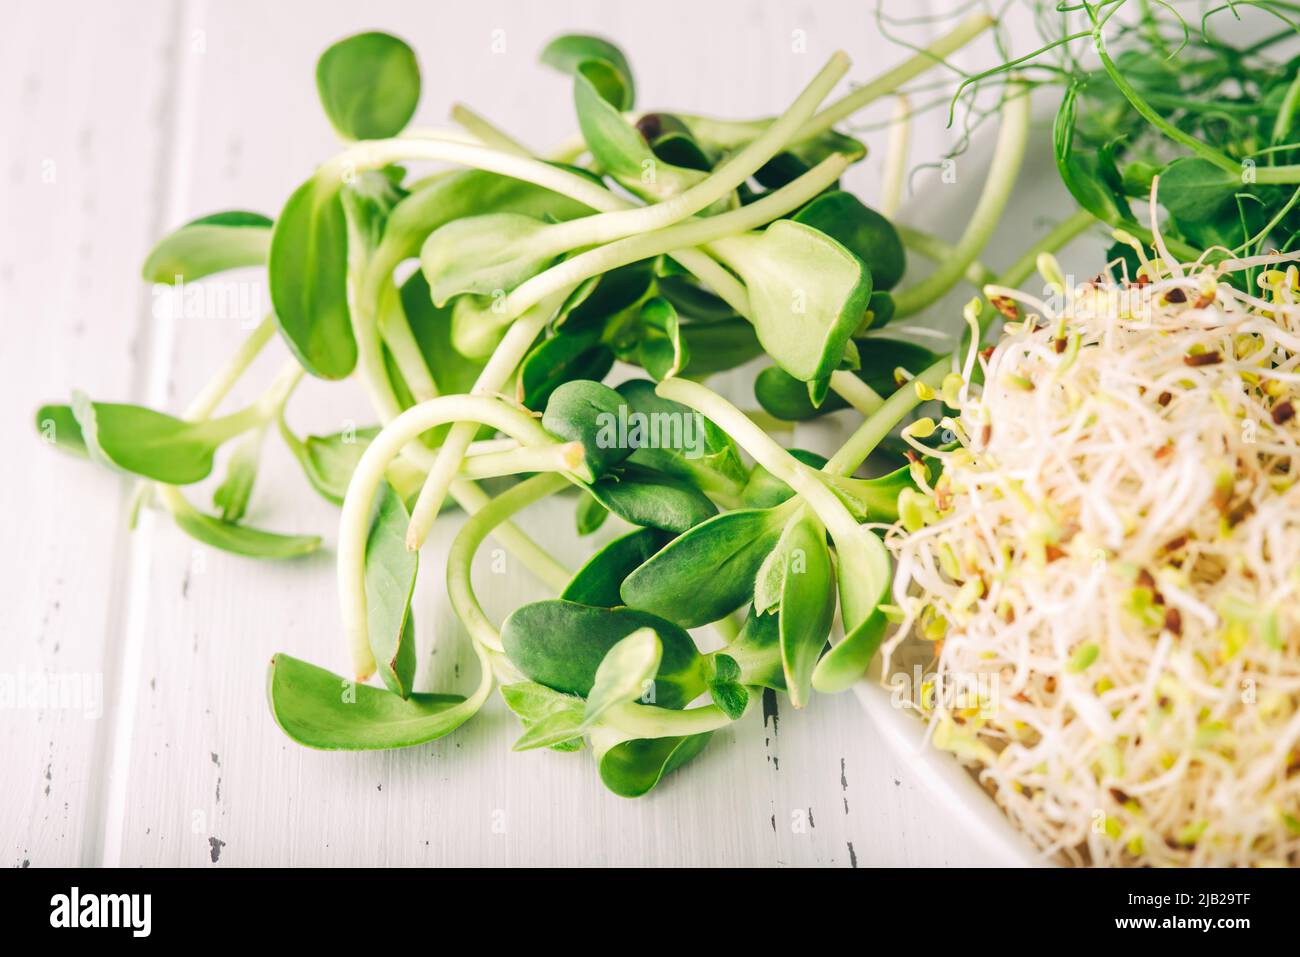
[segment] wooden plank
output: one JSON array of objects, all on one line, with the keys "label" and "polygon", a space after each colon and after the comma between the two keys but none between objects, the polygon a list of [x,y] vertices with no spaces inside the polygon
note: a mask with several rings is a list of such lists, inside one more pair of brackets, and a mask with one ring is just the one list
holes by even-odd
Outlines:
[{"label": "wooden plank", "polygon": [[[0,420],[0,441],[13,452],[4,471],[6,590],[0,609],[0,630],[7,638],[2,686],[20,693],[0,710],[0,742],[6,786],[0,798],[0,852],[5,866],[97,863],[96,823],[102,803],[100,761],[111,735],[121,676],[115,665],[130,571],[124,507],[129,482],[45,448],[33,430],[34,412],[43,401],[66,402],[74,386],[108,401],[140,398],[139,372],[151,338],[149,288],[139,281],[139,268],[156,232],[171,114],[169,92],[175,23],[170,6],[160,0],[123,6],[53,2],[14,4],[0,33],[0,109],[13,135],[4,138],[0,198],[6,228],[0,235],[0,296],[12,335],[0,358],[0,399],[10,414]],[[67,694],[42,701],[31,693]]]}]

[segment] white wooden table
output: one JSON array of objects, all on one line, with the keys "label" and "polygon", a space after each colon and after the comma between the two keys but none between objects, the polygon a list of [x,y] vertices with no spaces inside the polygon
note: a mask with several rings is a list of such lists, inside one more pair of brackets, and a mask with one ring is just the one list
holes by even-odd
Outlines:
[{"label": "white wooden table", "polygon": [[[0,118],[6,131],[0,180],[0,302],[7,341],[0,355],[4,602],[0,602],[1,672],[13,679],[72,674],[102,683],[101,709],[20,707],[0,710],[0,854],[5,865],[323,865],[374,864],[823,865],[974,864],[979,855],[913,785],[907,769],[880,746],[852,696],[819,699],[803,714],[782,706],[718,734],[704,755],[646,799],[628,802],[604,791],[588,756],[509,752],[518,726],[498,699],[452,737],[394,754],[319,754],[291,744],[270,720],[263,689],[267,659],[280,649],[338,669],[343,667],[330,548],[297,563],[260,563],[200,547],[152,512],[128,533],[125,508],[132,483],[44,448],[32,426],[34,408],[80,387],[96,397],[179,410],[243,334],[235,320],[158,320],[138,269],[153,240],[168,228],[209,211],[245,207],[274,215],[291,189],[336,148],[315,97],[315,57],[335,38],[369,27],[395,31],[418,49],[425,83],[417,121],[442,124],[453,100],[464,100],[538,149],[572,131],[569,84],[535,62],[544,41],[561,31],[601,32],[623,45],[635,67],[641,103],[745,118],[778,112],[837,46],[850,52],[860,81],[904,55],[877,31],[867,1],[802,4],[700,0],[549,2],[189,2],[77,3],[42,0],[9,5],[0,39]],[[441,590],[441,555],[459,518],[443,517],[427,550],[416,613],[426,687],[463,688],[476,667]],[[321,532],[332,547],[337,511],[312,493],[274,439],[249,520],[282,531]],[[290,410],[299,431],[332,432],[345,420],[371,421],[358,387],[307,383]],[[521,523],[573,567],[589,546],[574,540],[568,505],[530,512]],[[477,579],[490,614],[545,594],[522,570],[494,575],[484,562]],[[918,123],[911,161],[938,161],[950,139],[937,112]],[[235,396],[249,399],[284,356],[276,341]],[[854,171],[850,185],[870,202],[877,193],[879,158]],[[947,1],[889,2],[899,15],[919,16]],[[909,27],[906,36],[924,42],[933,28]],[[888,117],[882,103],[863,119]]]}]

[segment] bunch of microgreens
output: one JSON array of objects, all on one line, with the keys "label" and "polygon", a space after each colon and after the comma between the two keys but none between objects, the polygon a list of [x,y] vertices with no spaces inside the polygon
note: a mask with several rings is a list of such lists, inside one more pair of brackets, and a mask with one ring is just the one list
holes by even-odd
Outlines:
[{"label": "bunch of microgreens", "polygon": [[[1053,260],[1043,260],[1052,302],[994,286],[987,293],[1020,304],[1026,316],[979,356],[972,345],[965,372],[943,396],[955,414],[904,426],[903,438],[914,442],[942,426],[955,436],[954,448],[917,447],[943,464],[934,485],[902,492],[899,520],[886,539],[897,560],[893,610],[902,624],[882,648],[886,676],[919,645],[930,645],[927,688],[913,701],[929,719],[934,743],[970,762],[1010,815],[1048,855],[1061,853],[1076,863],[1234,866],[1300,863],[1300,471],[1300,428],[1293,403],[1300,359],[1300,276],[1291,253],[1183,264],[1165,252],[1149,260],[1138,241],[1127,238],[1140,262],[1134,281],[1067,288]],[[1265,297],[1246,294],[1226,278],[1252,268]],[[977,364],[984,386],[969,385]]]},{"label": "bunch of microgreens", "polygon": [[[762,688],[784,691],[799,708],[817,691],[842,691],[861,677],[883,638],[892,564],[876,526],[896,520],[900,492],[934,480],[921,456],[854,477],[896,427],[954,371],[953,360],[881,331],[887,322],[917,314],[963,278],[985,274],[975,261],[1007,204],[1023,155],[1030,108],[1021,88],[1008,85],[993,160],[973,216],[954,245],[911,231],[908,240],[939,260],[933,273],[893,294],[904,273],[904,248],[893,225],[837,185],[865,148],[831,127],[935,66],[993,23],[977,14],[890,72],[823,107],[849,62],[837,53],[779,117],[752,123],[634,109],[634,80],[621,52],[598,38],[565,35],[547,46],[542,61],[572,77],[579,137],[539,157],[465,107],[454,112],[464,132],[408,129],[421,85],[414,53],[400,39],[374,32],[347,38],[324,52],[316,71],[321,102],[347,147],[294,191],[277,218],[231,211],[194,220],[163,239],[148,257],[144,277],[158,283],[190,282],[228,269],[266,265],[273,310],[181,416],[74,395],[72,404],[42,407],[36,420],[47,440],[141,479],[135,505],[159,504],[196,540],[243,555],[283,559],[315,550],[319,538],[258,530],[244,521],[266,432],[278,430],[318,492],[342,506],[336,562],[350,680],[282,653],[272,660],[268,689],[274,719],[293,740],[323,749],[386,749],[420,744],[451,732],[479,711],[496,683],[525,730],[516,748],[594,749],[603,782],[619,795],[640,795],[703,748],[712,732],[740,718]],[[469,696],[417,692],[411,601],[421,544],[449,496],[468,516],[448,552],[446,590],[483,669]],[[569,488],[578,489],[577,534],[590,533],[611,513],[633,526],[572,574],[509,522],[519,510]],[[352,434],[301,437],[289,426],[285,409],[304,373],[323,379],[361,378],[381,425]],[[560,596],[520,607],[498,628],[479,608],[469,574],[475,551],[491,535]],[[852,406],[864,421],[830,460],[779,444],[767,429]],[[701,416],[702,445],[605,440],[602,424],[632,413],[671,422]],[[277,332],[292,356],[262,396],[247,408],[217,414],[225,395]],[[744,413],[703,384],[710,376],[764,355],[770,362],[753,381],[761,412]],[[1083,212],[1068,218],[1002,277],[1011,286],[1030,275],[1037,251],[1059,247],[1093,220]],[[212,515],[181,491],[211,474],[218,448],[230,444]],[[895,138],[885,170],[893,210],[905,152]],[[701,654],[687,629],[712,625],[723,647]],[[642,371],[615,389],[600,383],[617,361]],[[428,160],[454,167],[417,178],[405,166]],[[477,483],[504,479],[505,490],[492,498]],[[827,649],[837,607],[844,637]],[[396,272],[413,258],[421,266],[399,284]],[[974,319],[982,331],[995,312],[984,307]]]}]

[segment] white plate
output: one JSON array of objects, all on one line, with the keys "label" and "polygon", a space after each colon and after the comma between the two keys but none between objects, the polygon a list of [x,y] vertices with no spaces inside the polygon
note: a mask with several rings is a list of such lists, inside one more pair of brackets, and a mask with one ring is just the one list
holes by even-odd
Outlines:
[{"label": "white plate", "polygon": [[[919,782],[937,811],[955,820],[984,851],[989,866],[1043,866],[1050,863],[1012,823],[972,775],[950,753],[939,750],[925,740],[926,724],[914,711],[894,706],[890,690],[880,685],[878,660],[869,677],[855,685],[854,692],[879,734]],[[985,264],[995,271],[1003,267],[1077,207],[1058,179],[1051,152],[1050,119],[1037,110],[1035,128],[1009,209],[988,248]],[[938,177],[916,176],[916,195],[925,202],[911,202],[899,219],[953,241],[977,199],[978,187],[954,188],[940,184]],[[1083,278],[1095,275],[1104,263],[1105,237],[1101,228],[1075,242],[1059,258],[1065,272]],[[961,306],[973,292],[964,284],[927,313],[928,325],[951,330],[960,326]],[[981,130],[974,147],[959,160],[965,182],[983,182],[967,171],[986,168],[992,129]],[[910,269],[925,261],[914,255],[909,257]],[[831,438],[819,428],[818,446]],[[1037,280],[1030,280],[1024,287],[1032,291]]]}]

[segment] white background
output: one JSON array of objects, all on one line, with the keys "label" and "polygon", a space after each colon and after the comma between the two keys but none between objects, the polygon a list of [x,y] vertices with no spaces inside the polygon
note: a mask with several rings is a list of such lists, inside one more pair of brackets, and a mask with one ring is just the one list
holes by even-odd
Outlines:
[{"label": "white background", "polygon": [[[425,78],[417,123],[442,124],[453,101],[462,99],[539,150],[573,132],[569,83],[535,62],[542,44],[559,32],[600,32],[624,46],[637,76],[639,105],[746,118],[778,113],[838,46],[855,59],[850,76],[861,83],[907,53],[879,34],[869,2],[499,2],[43,2],[7,4],[0,40],[0,310],[6,334],[0,361],[1,532],[0,671],[101,674],[106,708],[98,721],[68,710],[0,710],[0,863],[161,865],[342,864],[873,865],[978,863],[979,855],[878,741],[851,695],[816,699],[805,713],[751,714],[645,800],[627,801],[604,791],[588,755],[509,752],[518,727],[498,699],[450,738],[397,753],[327,754],[292,745],[270,720],[263,689],[267,659],[280,649],[339,670],[344,667],[331,564],[336,510],[315,495],[272,435],[249,521],[275,530],[323,533],[327,548],[296,563],[261,563],[200,547],[152,512],[129,534],[124,510],[132,483],[44,448],[32,427],[35,407],[81,388],[100,400],[135,401],[178,412],[244,334],[234,319],[159,321],[138,268],[155,238],[194,216],[234,207],[275,214],[291,190],[338,147],[315,99],[314,60],[331,41],[359,29],[388,29],[413,44]],[[417,612],[423,687],[462,689],[474,679],[474,660],[442,594],[442,552],[460,519],[442,518],[425,554]],[[371,422],[358,386],[306,383],[290,406],[298,432],[331,433],[349,419]],[[963,160],[955,187],[924,171],[913,182],[934,209],[932,228],[955,239],[982,174],[975,152]],[[572,536],[571,500],[530,512],[520,522],[573,568],[592,547]],[[521,569],[494,575],[484,561],[476,580],[490,615],[546,595]],[[917,123],[912,163],[937,162],[951,140],[937,112]],[[869,203],[877,196],[883,138],[869,133],[873,154],[847,181]],[[285,354],[276,340],[235,393],[236,403],[257,394]],[[1005,266],[1033,237],[1023,234],[997,242],[985,260]],[[919,17],[952,4],[890,1],[895,15]],[[996,62],[986,42],[955,59],[968,69]],[[921,44],[936,32],[924,24],[899,30]],[[892,107],[883,102],[859,119],[883,121]],[[190,498],[210,508],[206,487]],[[1031,210],[1028,231],[1047,224]]]}]

